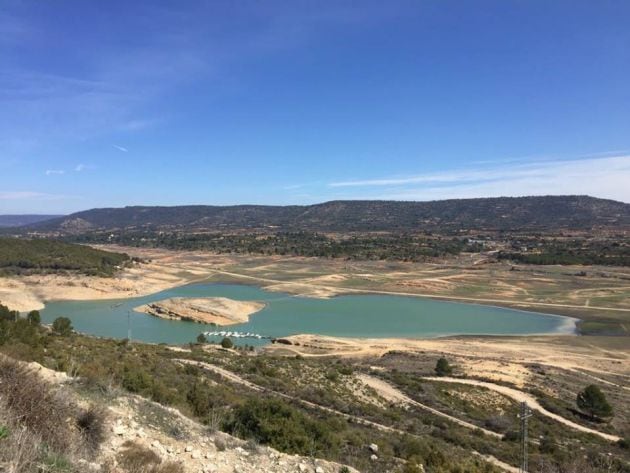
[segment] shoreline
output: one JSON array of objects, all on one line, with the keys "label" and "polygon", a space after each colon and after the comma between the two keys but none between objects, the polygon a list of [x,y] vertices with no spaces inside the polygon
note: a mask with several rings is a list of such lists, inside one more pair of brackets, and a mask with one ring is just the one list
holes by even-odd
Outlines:
[{"label": "shoreline", "polygon": [[203,324],[208,324],[220,327],[245,323],[250,320],[250,316],[260,311],[266,307],[266,303],[255,301],[245,301],[235,300],[223,297],[174,297],[155,301],[133,308],[133,311],[168,320],[187,321]]},{"label": "shoreline", "polygon": [[[563,326],[548,334],[567,333],[580,334],[580,322],[614,319],[623,321],[625,313],[630,313],[630,308],[539,302],[535,302],[487,297],[465,297],[446,294],[417,293],[356,287],[341,287],[333,285],[344,279],[334,279],[339,271],[334,262],[324,262],[318,259],[259,257],[238,258],[231,255],[224,255],[202,252],[131,248],[96,244],[96,248],[122,251],[143,258],[146,262],[121,271],[111,278],[104,278],[76,275],[36,275],[0,278],[0,302],[22,312],[42,309],[48,302],[102,300],[126,300],[192,284],[234,284],[258,287],[266,291],[293,297],[325,299],[341,296],[364,295],[381,295],[397,297],[418,298],[461,304],[471,304],[493,308],[509,309],[526,313],[565,318]],[[298,279],[283,280],[275,279],[285,271],[283,265],[298,265],[287,267],[287,276],[302,274],[299,269],[315,263],[324,264],[322,276],[321,268],[313,277],[311,272]],[[243,271],[255,270],[269,264],[272,272],[243,274]],[[246,262],[248,267],[239,270],[233,266]],[[622,324],[622,332],[628,330]]]}]

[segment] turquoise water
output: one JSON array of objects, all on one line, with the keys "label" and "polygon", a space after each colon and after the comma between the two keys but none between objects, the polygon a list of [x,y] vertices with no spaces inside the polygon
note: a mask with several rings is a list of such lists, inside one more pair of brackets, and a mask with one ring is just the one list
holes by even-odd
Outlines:
[{"label": "turquoise water", "polygon": [[[269,337],[280,337],[301,333],[307,333],[345,337],[391,337],[424,338],[448,335],[479,334],[507,335],[512,334],[572,333],[576,327],[570,318],[489,306],[437,301],[423,298],[380,295],[357,295],[341,296],[330,299],[313,299],[266,291],[253,286],[203,283],[183,286],[146,296],[128,299],[89,301],[50,301],[42,312],[42,321],[49,323],[59,316],[69,317],[77,331],[104,337],[123,338],[127,336],[127,319],[129,310],[146,303],[171,297],[226,297],[231,299],[264,301],[267,307],[251,316],[248,323],[229,326],[222,330],[257,333]],[[131,311],[132,339],[150,342],[183,343],[194,341],[200,332],[218,330],[209,325],[178,321],[170,321]],[[265,340],[239,339],[240,344],[262,344]]]}]

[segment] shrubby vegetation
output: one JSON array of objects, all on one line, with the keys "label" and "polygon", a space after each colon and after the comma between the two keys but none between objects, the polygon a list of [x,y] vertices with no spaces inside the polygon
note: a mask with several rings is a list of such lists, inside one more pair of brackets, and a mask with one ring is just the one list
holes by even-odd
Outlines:
[{"label": "shrubby vegetation", "polygon": [[94,455],[105,438],[105,412],[95,407],[81,408],[67,392],[43,380],[40,376],[23,365],[4,357],[0,361],[0,471],[9,471],[17,473],[28,473],[61,471],[78,473],[82,470],[75,465],[78,458],[85,459]]},{"label": "shrubby vegetation", "polygon": [[583,196],[531,196],[443,200],[420,202],[355,200],[351,201],[332,201],[314,205],[268,206],[259,205],[207,206],[202,205],[162,207],[129,206],[122,208],[106,208],[87,210],[31,227],[55,232],[88,228],[110,231],[116,229],[131,230],[141,228],[167,231],[176,228],[183,231],[224,228],[237,231],[272,228],[288,231],[304,230],[313,232],[400,231],[414,231],[418,229],[444,233],[471,229],[478,230],[499,230],[590,229],[600,227],[622,227],[630,225],[630,204]]},{"label": "shrubby vegetation", "polygon": [[467,243],[467,238],[398,234],[335,236],[309,232],[253,233],[244,234],[218,233],[184,233],[176,232],[128,231],[113,233],[95,233],[70,237],[70,241],[85,243],[114,243],[129,246],[166,248],[176,250],[202,250],[232,254],[282,255],[316,257],[343,258],[361,260],[386,260],[423,261],[429,258],[456,255],[463,251],[479,251],[481,246]]},{"label": "shrubby vegetation", "polygon": [[597,265],[620,266],[630,266],[630,243],[624,238],[587,238],[525,237],[519,236],[510,240],[511,249],[502,251],[498,255],[499,260],[509,260],[525,264],[546,265]]},{"label": "shrubby vegetation", "polygon": [[[352,465],[364,473],[418,471],[421,464],[427,473],[454,471],[487,472],[495,469],[470,454],[472,450],[493,455],[515,465],[518,460],[518,441],[502,442],[468,430],[421,410],[391,405],[381,407],[363,402],[348,394],[354,368],[344,361],[251,356],[190,344],[191,352],[173,351],[164,346],[89,337],[73,332],[63,336],[18,316],[0,305],[0,352],[25,361],[36,361],[47,367],[79,375],[84,389],[96,396],[113,396],[121,389],[138,394],[166,406],[174,406],[185,414],[207,424],[209,429],[220,429],[255,443],[267,444],[286,452],[314,455]],[[532,445],[532,461],[546,465],[562,465],[569,460],[564,443],[574,445],[577,435],[554,425],[554,431],[540,430],[552,427],[531,419],[532,431],[549,436],[539,447]],[[419,401],[432,405],[431,396],[443,395],[447,404],[434,406],[446,411],[461,399],[441,393],[437,387],[442,383],[430,384],[400,372],[391,372],[391,382]],[[266,389],[265,395],[239,387],[196,365],[195,361],[205,362],[225,368]],[[294,397],[409,432],[409,435],[387,432],[349,421],[340,415],[309,407],[288,397]],[[503,433],[514,429],[514,419],[495,419],[489,422],[483,406],[468,406],[466,412],[471,421]],[[96,432],[93,413],[83,412],[75,416],[76,431]],[[603,445],[595,439],[578,437],[586,455],[592,455],[595,463]],[[123,454],[132,462],[146,454],[130,444]],[[372,442],[379,446],[379,461],[370,462],[367,447]],[[170,465],[161,463],[146,471],[165,473],[173,471]],[[617,447],[606,445],[607,451],[627,452],[621,444]],[[584,472],[605,470],[585,467]],[[0,443],[4,431],[0,420]],[[554,439],[562,439],[554,449]],[[433,370],[434,358],[427,370]]]},{"label": "shrubby vegetation", "polygon": [[131,262],[129,255],[104,251],[85,246],[44,239],[36,239],[32,240],[0,237],[0,276],[5,275],[60,272],[76,272],[87,275],[110,276],[119,268]]}]

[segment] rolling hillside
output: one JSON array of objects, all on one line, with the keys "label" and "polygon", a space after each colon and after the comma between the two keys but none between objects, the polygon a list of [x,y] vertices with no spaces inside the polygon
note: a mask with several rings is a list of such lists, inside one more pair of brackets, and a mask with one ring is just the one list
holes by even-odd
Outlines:
[{"label": "rolling hillside", "polygon": [[125,254],[104,251],[81,245],[70,244],[57,241],[40,239],[32,240],[12,238],[0,238],[0,275],[55,273],[60,272],[76,272],[89,275],[111,276],[119,268],[129,262],[130,258]]},{"label": "rolling hillside", "polygon": [[326,231],[406,231],[507,230],[535,230],[590,229],[599,227],[630,228],[630,204],[585,196],[540,196],[534,197],[464,199],[423,202],[376,201],[333,201],[309,206],[262,206],[258,205],[212,206],[137,207],[93,209],[25,227],[29,231],[80,233],[98,230],[131,229],[195,230],[200,229],[232,230],[251,229]]},{"label": "rolling hillside", "polygon": [[16,227],[33,224],[44,221],[62,217],[61,215],[43,215],[27,214],[25,215],[0,215],[0,227]]}]

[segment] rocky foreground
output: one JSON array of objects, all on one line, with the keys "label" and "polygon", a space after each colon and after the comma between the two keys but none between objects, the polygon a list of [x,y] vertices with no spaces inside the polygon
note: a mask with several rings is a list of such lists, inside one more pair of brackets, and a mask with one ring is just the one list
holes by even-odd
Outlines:
[{"label": "rocky foreground", "polygon": [[[317,458],[286,454],[269,447],[260,445],[253,441],[245,441],[217,430],[222,418],[213,418],[209,425],[203,425],[185,416],[177,409],[163,406],[148,399],[113,388],[102,400],[106,413],[104,439],[95,458],[78,460],[84,472],[124,473],[128,470],[120,465],[121,457],[127,449],[133,448],[156,455],[162,463],[178,464],[184,473],[337,473],[341,472],[358,473],[356,469]],[[63,373],[50,370],[36,363],[30,363],[29,368],[40,375],[44,380],[58,386],[73,400],[78,393],[73,389],[77,380]],[[365,454],[370,455],[370,450],[366,449]]]}]

